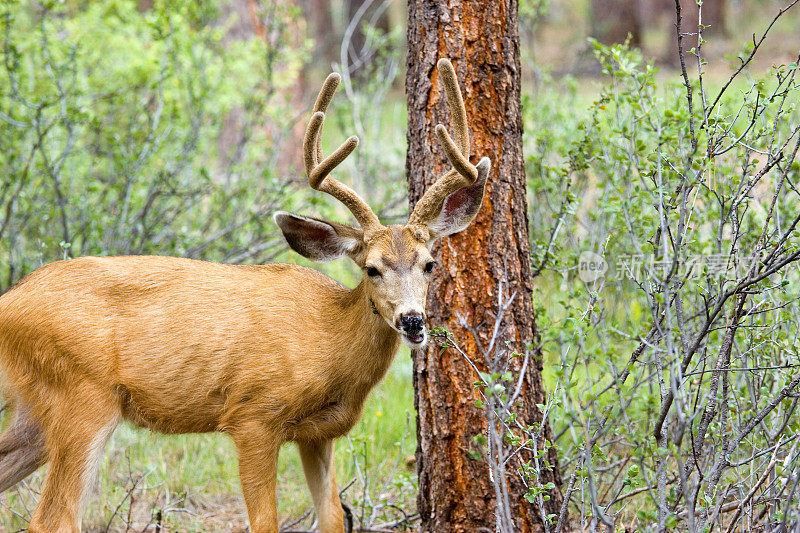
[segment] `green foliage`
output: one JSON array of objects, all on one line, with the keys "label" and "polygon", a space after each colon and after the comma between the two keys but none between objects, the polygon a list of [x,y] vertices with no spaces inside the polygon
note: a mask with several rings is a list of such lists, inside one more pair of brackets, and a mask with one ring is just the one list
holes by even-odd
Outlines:
[{"label": "green foliage", "polygon": [[3,57],[0,90],[0,259],[3,288],[40,264],[72,255],[145,253],[188,256],[237,262],[272,257],[278,249],[266,239],[275,233],[267,212],[287,202],[275,163],[283,147],[277,142],[295,114],[285,90],[295,82],[303,55],[302,49],[290,48],[286,37],[288,18],[296,15],[273,7],[279,37],[274,43],[255,38],[240,41],[226,37],[226,25],[213,23],[221,17],[215,3],[157,2],[152,10],[141,14],[132,0],[113,0],[106,2],[29,4],[17,1],[4,3],[0,18]]},{"label": "green foliage", "polygon": [[[774,440],[789,436],[796,402],[785,399],[773,410],[771,402],[797,377],[796,333],[800,315],[796,282],[797,239],[797,147],[800,142],[800,89],[793,65],[776,66],[752,80],[732,79],[729,87],[694,77],[669,81],[637,51],[592,43],[605,78],[598,96],[586,101],[587,90],[571,80],[552,81],[524,106],[529,130],[527,144],[534,269],[540,278],[538,313],[550,389],[557,399],[551,419],[563,462],[575,458],[575,480],[598,500],[575,503],[574,512],[582,517],[638,519],[640,527],[686,527],[687,506],[699,514],[723,504],[722,496],[742,481],[735,465],[760,456]],[[582,279],[579,257],[590,251],[610,266],[598,279]],[[756,413],[767,409],[763,427],[749,427]],[[637,511],[624,503],[630,495],[644,501]],[[748,427],[751,432],[743,441],[735,438]],[[687,467],[685,484],[676,472]]]}]

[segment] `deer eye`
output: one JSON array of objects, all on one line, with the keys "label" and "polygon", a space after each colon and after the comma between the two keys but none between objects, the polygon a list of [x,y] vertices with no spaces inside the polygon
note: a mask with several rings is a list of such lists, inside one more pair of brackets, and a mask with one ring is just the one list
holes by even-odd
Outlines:
[{"label": "deer eye", "polygon": [[381,275],[380,271],[376,268],[373,266],[366,266],[365,269],[368,276],[373,277],[380,277]]},{"label": "deer eye", "polygon": [[424,265],[424,272],[427,274],[431,273],[436,264],[436,262],[434,261],[430,261]]}]

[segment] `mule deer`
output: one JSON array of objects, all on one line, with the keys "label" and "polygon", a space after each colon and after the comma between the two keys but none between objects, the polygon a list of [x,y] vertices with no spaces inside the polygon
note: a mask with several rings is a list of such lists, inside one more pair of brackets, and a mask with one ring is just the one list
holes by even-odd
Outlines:
[{"label": "mule deer", "polygon": [[455,142],[441,124],[435,131],[453,168],[432,184],[405,224],[385,226],[357,194],[328,174],[358,146],[354,136],[325,158],[319,145],[325,112],[341,78],[330,74],[317,98],[302,146],[310,186],[339,200],[353,213],[361,228],[280,212],[273,217],[292,249],[311,260],[326,261],[348,256],[364,271],[363,281],[352,291],[316,271],[293,265],[235,266],[170,257],[87,257],[52,263],[31,273],[0,298],[0,363],[4,376],[3,395],[15,409],[13,420],[0,439],[0,492],[14,485],[48,461],[50,465],[41,497],[29,526],[31,533],[80,531],[82,495],[108,438],[122,419],[162,433],[226,432],[237,448],[242,488],[252,532],[278,531],[275,496],[277,452],[284,441],[296,441],[322,532],[343,532],[343,514],[333,471],[333,439],[347,433],[359,418],[367,393],[385,374],[401,341],[417,349],[426,345],[425,312],[426,294],[434,263],[429,249],[434,239],[466,229],[480,208],[490,164],[485,157],[474,167],[468,159],[470,145],[464,105],[452,65],[444,59],[437,65],[451,112]]}]

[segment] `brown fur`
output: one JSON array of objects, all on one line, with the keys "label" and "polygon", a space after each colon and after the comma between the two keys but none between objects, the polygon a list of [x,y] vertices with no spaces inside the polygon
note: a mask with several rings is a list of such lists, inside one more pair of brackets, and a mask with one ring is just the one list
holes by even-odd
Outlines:
[{"label": "brown fur", "polygon": [[[165,433],[224,431],[232,435],[245,458],[252,452],[261,462],[266,439],[276,456],[279,444],[289,439],[313,446],[344,434],[357,422],[366,396],[387,370],[399,344],[399,335],[379,316],[372,314],[363,285],[351,291],[312,269],[286,265],[241,267],[164,257],[88,257],[46,265],[29,276],[24,283],[0,297],[0,363],[18,405],[30,410],[6,430],[0,443],[0,466],[16,465],[0,469],[0,487],[8,488],[40,465],[39,423],[47,436],[51,467],[46,486],[59,493],[81,494],[92,456],[111,426],[124,417],[141,426]],[[58,505],[50,509],[39,507],[31,524],[31,531],[77,531]],[[71,519],[79,514],[76,508],[70,512]]]},{"label": "brown fur", "polygon": [[402,340],[419,349],[428,340],[423,325],[426,295],[433,262],[430,251],[433,238],[462,230],[474,218],[480,205],[490,165],[485,157],[476,168],[469,165],[466,121],[452,66],[447,63],[451,79],[446,86],[452,105],[461,105],[456,126],[457,148],[450,139],[455,167],[469,179],[455,183],[450,172],[433,186],[423,205],[428,206],[406,226],[383,226],[359,196],[327,174],[355,148],[358,139],[351,138],[329,158],[322,159],[319,137],[325,110],[339,81],[336,75],[329,77],[318,99],[303,147],[311,186],[344,202],[362,225],[360,229],[280,212],[274,216],[290,246],[308,258],[325,261],[347,256],[366,271],[363,282],[352,291],[314,270],[290,265],[236,266],[167,257],[87,257],[45,265],[0,297],[0,360],[5,398],[13,400],[17,417],[0,438],[0,491],[12,486],[46,461],[51,463],[41,497],[28,528],[33,533],[77,533],[81,526],[81,498],[107,440],[121,419],[164,433],[227,432],[237,446],[243,492],[253,533],[275,533],[278,529],[275,495],[278,451],[284,441],[296,441],[323,533],[344,532],[343,517],[333,469],[333,439],[347,433],[358,420],[368,392],[385,374]]}]

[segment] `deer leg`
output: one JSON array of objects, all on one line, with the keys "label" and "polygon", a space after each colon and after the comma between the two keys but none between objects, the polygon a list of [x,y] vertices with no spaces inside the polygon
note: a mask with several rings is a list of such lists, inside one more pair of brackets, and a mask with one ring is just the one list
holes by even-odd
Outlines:
[{"label": "deer leg", "polygon": [[240,426],[232,433],[237,449],[239,461],[239,471],[243,494],[247,508],[251,533],[278,533],[278,522],[276,502],[277,461],[281,440],[261,424],[253,423]]},{"label": "deer leg", "polygon": [[[100,392],[91,393],[83,387],[84,396],[66,398],[62,395],[53,395],[44,425],[50,467],[41,496],[29,526],[30,533],[80,533],[82,506],[86,486],[91,482],[104,447],[120,418],[119,408],[111,398],[105,399]],[[80,388],[77,383],[73,390]]]},{"label": "deer leg", "polygon": [[321,533],[344,533],[343,512],[335,479],[334,456],[334,443],[332,439],[310,442],[298,442],[299,449],[307,483],[311,493],[318,519]]},{"label": "deer leg", "polygon": [[47,456],[45,449],[43,432],[38,424],[22,407],[17,409],[14,421],[4,432],[0,437],[0,493],[12,487],[32,473],[46,462]]}]

